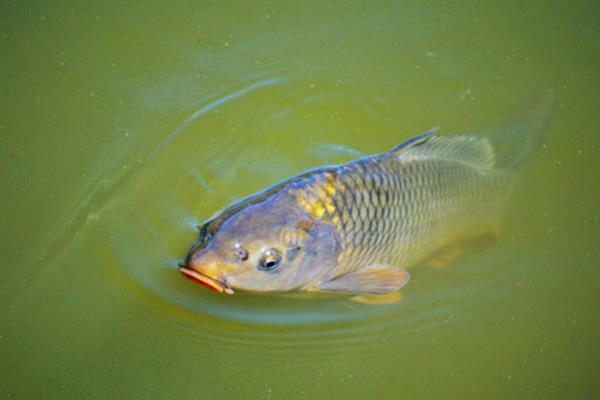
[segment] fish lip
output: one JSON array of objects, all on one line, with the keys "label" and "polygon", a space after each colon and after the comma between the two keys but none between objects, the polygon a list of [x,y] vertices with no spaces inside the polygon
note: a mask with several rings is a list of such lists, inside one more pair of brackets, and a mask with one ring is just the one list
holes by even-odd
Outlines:
[{"label": "fish lip", "polygon": [[180,266],[180,272],[187,277],[192,279],[205,286],[215,291],[220,293],[233,294],[234,292],[232,288],[224,282],[223,282],[194,270],[187,268],[184,266]]}]

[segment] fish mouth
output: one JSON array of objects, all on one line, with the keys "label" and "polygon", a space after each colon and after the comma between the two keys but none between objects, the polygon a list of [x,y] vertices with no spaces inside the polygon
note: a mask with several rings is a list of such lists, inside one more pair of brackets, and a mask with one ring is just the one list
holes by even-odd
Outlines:
[{"label": "fish mouth", "polygon": [[218,280],[194,270],[181,266],[180,271],[183,275],[190,279],[195,281],[203,286],[220,293],[232,294],[234,293],[233,289],[224,282]]}]

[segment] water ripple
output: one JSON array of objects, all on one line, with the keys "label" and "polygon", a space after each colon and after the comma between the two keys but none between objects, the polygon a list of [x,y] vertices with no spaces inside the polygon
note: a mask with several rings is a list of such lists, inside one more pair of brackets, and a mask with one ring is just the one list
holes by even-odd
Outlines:
[{"label": "water ripple", "polygon": [[[224,296],[215,295],[182,278],[175,265],[195,238],[194,226],[229,202],[305,169],[329,162],[343,161],[363,154],[346,144],[329,139],[340,138],[339,132],[304,134],[312,129],[341,129],[360,134],[361,128],[336,111],[338,103],[347,108],[346,115],[360,115],[380,121],[392,118],[388,101],[381,97],[358,96],[348,83],[341,85],[339,79],[321,80],[317,88],[311,75],[278,69],[277,75],[269,76],[268,71],[251,79],[212,89],[147,135],[133,148],[126,149],[122,158],[98,170],[94,180],[77,195],[70,217],[53,238],[47,249],[52,258],[45,264],[52,268],[67,259],[86,259],[86,278],[94,281],[107,295],[98,297],[97,302],[126,314],[132,323],[151,323],[168,330],[183,340],[210,347],[212,351],[230,350],[258,354],[266,352],[302,354],[308,348],[314,349],[310,356],[338,353],[359,354],[358,347],[366,351],[391,338],[439,329],[465,316],[467,300],[486,290],[486,284],[477,279],[483,271],[475,262],[467,263],[463,284],[438,285],[434,294],[415,280],[404,292],[406,298],[396,305],[370,306],[354,303],[343,297],[314,298],[246,295]],[[64,273],[84,274],[76,269]],[[71,269],[80,264],[71,261]]]}]

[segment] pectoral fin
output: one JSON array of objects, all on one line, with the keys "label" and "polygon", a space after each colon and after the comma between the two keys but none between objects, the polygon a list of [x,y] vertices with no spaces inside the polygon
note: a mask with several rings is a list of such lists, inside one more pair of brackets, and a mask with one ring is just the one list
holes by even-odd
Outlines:
[{"label": "pectoral fin", "polygon": [[398,290],[406,284],[410,278],[409,274],[401,268],[384,265],[372,265],[357,271],[350,272],[325,282],[316,285],[313,290],[325,292],[331,292],[355,294],[384,294],[391,293]]}]

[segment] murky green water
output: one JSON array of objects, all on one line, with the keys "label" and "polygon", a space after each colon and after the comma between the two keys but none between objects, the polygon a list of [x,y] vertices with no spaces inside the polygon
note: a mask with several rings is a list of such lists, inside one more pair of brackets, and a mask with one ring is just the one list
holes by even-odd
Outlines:
[{"label": "murky green water", "polygon": [[[600,7],[579,3],[521,5],[283,4],[130,5],[112,6],[2,4],[1,9],[1,58],[0,174],[2,178],[0,262],[0,398],[51,398],[198,399],[455,398],[592,399],[600,395],[600,227],[598,202]],[[194,226],[231,201],[311,167],[346,161],[360,155],[383,151],[432,126],[441,125],[443,132],[484,132],[497,126],[520,98],[550,84],[557,88],[559,110],[543,149],[526,168],[507,213],[501,239],[489,247],[469,251],[447,270],[415,269],[400,304],[372,307],[337,298],[313,300],[243,295],[219,296],[181,277],[175,266],[195,238]]]}]

